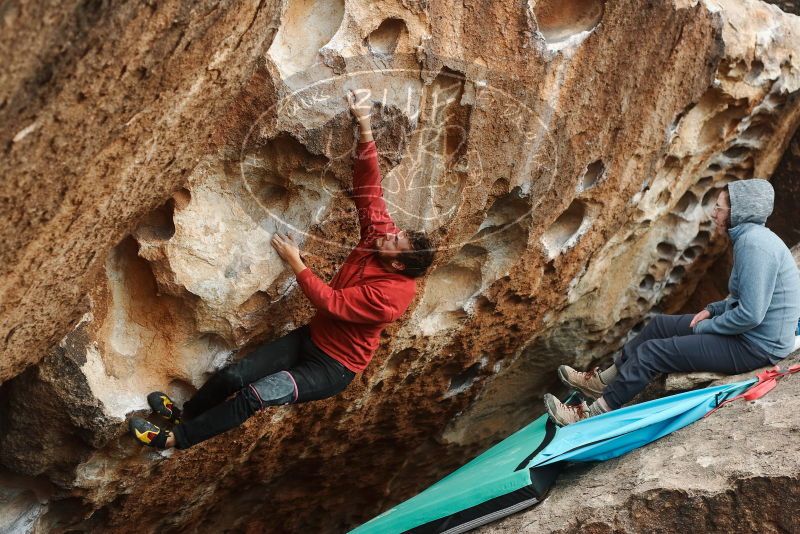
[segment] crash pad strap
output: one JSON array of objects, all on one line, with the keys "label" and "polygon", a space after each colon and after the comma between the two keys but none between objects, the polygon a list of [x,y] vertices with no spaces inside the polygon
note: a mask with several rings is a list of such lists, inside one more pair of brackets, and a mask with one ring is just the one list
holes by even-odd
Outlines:
[{"label": "crash pad strap", "polygon": [[750,401],[761,398],[777,386],[779,378],[800,372],[800,363],[783,370],[778,366],[774,367],[756,375],[758,379],[756,383],[741,394],[726,400],[718,404],[717,407],[707,413],[704,417],[710,415],[718,410],[725,405],[733,402],[739,399]]}]

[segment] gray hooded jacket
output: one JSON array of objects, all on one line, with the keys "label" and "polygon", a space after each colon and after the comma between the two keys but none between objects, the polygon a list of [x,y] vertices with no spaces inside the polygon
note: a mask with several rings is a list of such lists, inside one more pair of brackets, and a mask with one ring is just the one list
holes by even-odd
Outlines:
[{"label": "gray hooded jacket", "polygon": [[698,334],[741,335],[755,348],[770,356],[770,362],[776,363],[791,352],[800,311],[800,274],[788,248],[773,232],[763,226],[773,209],[774,191],[770,183],[759,178],[732,182],[728,185],[731,207],[729,234],[733,242],[734,264],[729,283],[729,295],[726,299],[706,306],[713,318],[699,322],[693,329]]}]

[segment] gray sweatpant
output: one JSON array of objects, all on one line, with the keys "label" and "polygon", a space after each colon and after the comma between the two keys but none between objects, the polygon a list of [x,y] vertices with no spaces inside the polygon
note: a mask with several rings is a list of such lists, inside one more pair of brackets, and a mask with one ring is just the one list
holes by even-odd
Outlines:
[{"label": "gray sweatpant", "polygon": [[743,373],[770,364],[769,356],[739,335],[695,334],[689,325],[694,315],[661,315],[654,317],[638,335],[624,346],[620,356],[615,363],[619,375],[603,390],[603,397],[611,409],[619,408],[628,402],[660,374],[675,372],[694,372],[703,371],[733,374]]}]

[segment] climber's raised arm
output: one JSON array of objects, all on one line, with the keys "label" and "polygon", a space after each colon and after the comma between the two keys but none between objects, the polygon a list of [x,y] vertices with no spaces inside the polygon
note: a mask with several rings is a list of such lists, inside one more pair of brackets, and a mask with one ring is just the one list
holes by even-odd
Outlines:
[{"label": "climber's raised arm", "polygon": [[378,164],[377,149],[371,132],[371,103],[368,90],[360,90],[356,93],[350,91],[347,96],[351,111],[358,124],[359,134],[359,140],[356,149],[353,171],[353,187],[352,196],[357,208],[362,242],[373,242],[376,238],[389,234],[396,234],[400,231],[396,226],[390,216],[383,195],[380,170]]},{"label": "climber's raised arm", "polygon": [[366,143],[374,141],[371,128],[371,102],[370,98],[371,92],[366,89],[361,89],[356,92],[350,91],[347,94],[348,103],[351,111],[359,127],[359,143]]}]

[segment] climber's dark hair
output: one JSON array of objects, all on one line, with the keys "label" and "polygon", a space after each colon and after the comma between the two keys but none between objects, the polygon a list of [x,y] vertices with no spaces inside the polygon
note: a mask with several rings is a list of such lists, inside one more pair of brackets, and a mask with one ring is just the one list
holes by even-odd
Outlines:
[{"label": "climber's dark hair", "polygon": [[408,276],[414,278],[422,276],[433,262],[434,256],[434,251],[433,244],[427,234],[421,231],[407,231],[406,235],[411,245],[411,250],[400,253],[397,259],[404,264],[405,268],[402,272]]}]

